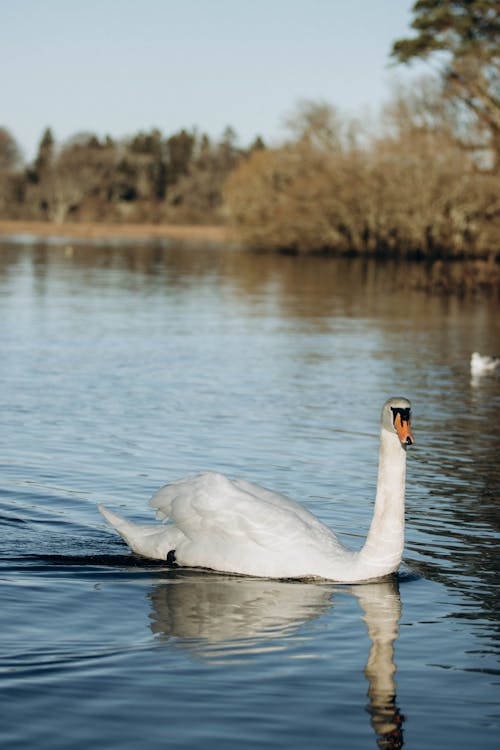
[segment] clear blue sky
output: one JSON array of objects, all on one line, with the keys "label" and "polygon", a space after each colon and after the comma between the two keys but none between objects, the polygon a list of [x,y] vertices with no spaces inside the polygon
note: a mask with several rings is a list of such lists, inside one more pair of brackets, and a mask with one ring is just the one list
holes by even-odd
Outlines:
[{"label": "clear blue sky", "polygon": [[241,145],[248,145],[258,133],[269,143],[284,137],[283,120],[300,98],[327,101],[348,115],[375,116],[381,103],[389,97],[390,81],[396,76],[404,80],[413,74],[402,66],[390,67],[389,54],[394,39],[410,34],[412,0],[14,0],[2,3],[0,19],[0,124],[9,129],[29,159],[33,157],[43,129],[49,125],[60,142],[80,130],[119,137],[157,126],[166,136],[182,128],[195,126],[217,138],[229,124],[238,132]]}]

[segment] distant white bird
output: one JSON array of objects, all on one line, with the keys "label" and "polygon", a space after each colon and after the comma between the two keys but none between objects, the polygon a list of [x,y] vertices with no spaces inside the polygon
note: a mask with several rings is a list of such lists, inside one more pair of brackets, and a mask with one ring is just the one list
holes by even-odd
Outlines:
[{"label": "distant white bird", "polygon": [[161,488],[151,499],[150,504],[164,524],[140,525],[130,522],[100,505],[100,511],[136,554],[181,566],[203,568],[223,572],[269,578],[318,578],[347,583],[353,583],[378,578],[396,571],[401,561],[404,542],[404,502],[407,446],[412,445],[413,437],[410,428],[410,402],[403,398],[392,398],[385,403],[382,410],[378,478],[373,518],[364,546],[358,553],[347,549],[328,527],[302,506],[286,497],[241,479],[232,480],[220,474],[207,473],[183,479]]},{"label": "distant white bird", "polygon": [[496,370],[500,370],[500,356],[494,356],[482,355],[474,351],[471,356],[471,374],[475,376],[493,372]]}]

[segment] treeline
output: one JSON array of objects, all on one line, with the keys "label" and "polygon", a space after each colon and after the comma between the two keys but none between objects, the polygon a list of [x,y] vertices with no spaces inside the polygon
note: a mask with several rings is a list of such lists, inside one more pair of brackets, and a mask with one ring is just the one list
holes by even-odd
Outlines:
[{"label": "treeline", "polygon": [[302,101],[288,120],[289,137],[280,147],[268,148],[259,137],[247,150],[238,147],[236,133],[229,127],[218,141],[185,129],[166,137],[158,130],[138,133],[120,141],[87,133],[75,135],[63,144],[56,143],[49,128],[42,136],[35,160],[23,165],[15,138],[4,128],[0,128],[0,218],[60,222],[230,223],[242,241],[252,247],[302,253],[373,254],[425,258],[468,257],[500,257],[500,161],[491,146],[474,146],[464,135],[463,122],[443,95],[438,81],[429,78],[408,90],[396,90],[377,123],[366,123],[342,118],[334,108],[324,103]]},{"label": "treeline", "polygon": [[229,126],[217,142],[194,130],[183,129],[167,137],[155,128],[117,141],[109,136],[101,138],[91,133],[78,133],[62,144],[57,144],[49,127],[42,136],[36,157],[31,164],[23,165],[19,148],[13,135],[5,128],[0,128],[0,218],[51,221],[60,223],[69,221],[218,223],[223,220],[222,189],[227,176],[254,151],[265,147],[260,137],[247,149],[238,148],[236,133]]},{"label": "treeline", "polygon": [[254,247],[279,249],[295,253],[314,252],[318,253],[371,254],[426,258],[500,257],[500,175],[490,149],[468,149],[456,136],[457,124],[434,82],[423,81],[411,91],[399,91],[385,110],[382,122],[371,128],[341,119],[334,109],[322,104],[303,102],[292,122],[295,137],[279,148],[259,151],[244,161],[229,176],[225,191],[227,211],[245,242]]},{"label": "treeline", "polygon": [[[434,77],[395,94],[380,122],[368,127],[342,120],[334,109],[317,103],[304,102],[290,122],[294,137],[282,147],[252,155],[231,174],[226,187],[227,210],[244,238],[252,245],[285,249],[294,252],[333,252],[413,256],[433,259],[451,257],[500,259],[500,3],[495,0],[416,0],[413,6],[412,36],[395,41],[390,56],[399,63],[433,59]],[[489,264],[485,275],[498,275],[498,266]]]},{"label": "treeline", "polygon": [[497,256],[500,252],[500,175],[490,149],[471,149],[456,138],[457,122],[435,81],[423,81],[411,91],[397,90],[377,123],[368,124],[342,118],[331,105],[304,101],[288,119],[289,139],[281,146],[268,149],[259,137],[247,150],[237,146],[237,135],[229,127],[218,142],[189,129],[165,137],[159,130],[141,132],[120,141],[87,133],[76,135],[61,145],[56,143],[49,128],[42,136],[35,160],[23,165],[15,138],[4,128],[0,128],[0,218],[61,222],[229,223],[243,242],[253,247],[299,253],[381,254],[435,258]]},{"label": "treeline", "polygon": [[14,136],[0,127],[0,218],[66,221],[230,223],[244,242],[252,247],[302,253],[378,254],[431,259],[456,258],[480,258],[488,261],[485,276],[497,276],[500,258],[500,18],[498,0],[417,0],[413,8],[412,37],[394,42],[391,56],[401,63],[433,57],[439,72],[408,89],[397,90],[377,121],[370,123],[344,119],[333,106],[320,102],[303,101],[288,119],[289,138],[279,147],[267,148],[259,137],[246,149],[239,148],[236,133],[229,127],[217,142],[194,130],[182,130],[166,137],[157,129],[117,141],[82,133],[57,145],[49,129],[44,133],[34,163],[23,166]]}]

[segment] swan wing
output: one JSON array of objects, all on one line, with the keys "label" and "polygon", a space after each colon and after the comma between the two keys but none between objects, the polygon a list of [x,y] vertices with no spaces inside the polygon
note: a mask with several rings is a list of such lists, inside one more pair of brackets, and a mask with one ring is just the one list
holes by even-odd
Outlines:
[{"label": "swan wing", "polygon": [[181,534],[175,553],[178,564],[205,567],[229,572],[272,577],[288,577],[312,575],[325,555],[337,554],[344,549],[331,531],[303,507],[284,496],[244,480],[232,480],[218,473],[206,473],[178,481],[161,488],[151,499],[150,504],[161,520],[170,520]]}]

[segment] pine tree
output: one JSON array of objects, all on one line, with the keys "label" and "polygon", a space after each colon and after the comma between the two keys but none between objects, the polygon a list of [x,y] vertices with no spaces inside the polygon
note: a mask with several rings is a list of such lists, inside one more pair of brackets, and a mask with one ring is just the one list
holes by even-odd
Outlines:
[{"label": "pine tree", "polygon": [[416,36],[398,40],[394,43],[391,55],[399,62],[408,63],[418,58],[426,60],[431,58],[438,63],[445,95],[459,104],[468,117],[464,116],[464,127],[475,130],[474,137],[470,142],[480,148],[486,147],[491,150],[496,168],[500,167],[500,0],[418,0],[413,7],[414,16],[411,26],[416,32]]}]

